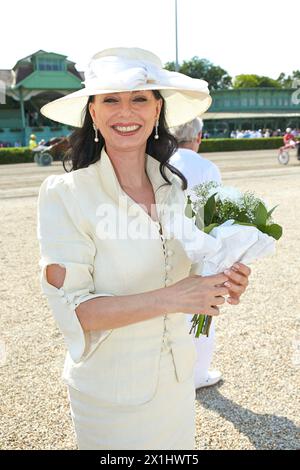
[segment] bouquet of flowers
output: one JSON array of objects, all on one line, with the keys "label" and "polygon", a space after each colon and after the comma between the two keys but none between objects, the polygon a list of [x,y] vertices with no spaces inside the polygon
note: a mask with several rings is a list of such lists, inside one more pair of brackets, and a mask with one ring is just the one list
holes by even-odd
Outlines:
[{"label": "bouquet of flowers", "polygon": [[[275,249],[275,243],[282,235],[282,227],[272,221],[272,214],[276,207],[268,210],[264,201],[250,192],[243,193],[235,188],[222,186],[212,181],[195,186],[188,198],[185,210],[185,220],[184,224],[188,230],[183,237],[177,237],[181,242],[187,254],[195,265],[194,272],[205,276],[219,273],[231,267],[234,263],[239,262],[249,264],[258,259],[274,253]],[[197,315],[193,315],[191,332],[195,332],[197,338],[202,334],[208,336],[212,317],[207,315]],[[174,236],[178,235],[178,226],[175,221],[171,230]],[[192,225],[187,222],[192,220]]]}]

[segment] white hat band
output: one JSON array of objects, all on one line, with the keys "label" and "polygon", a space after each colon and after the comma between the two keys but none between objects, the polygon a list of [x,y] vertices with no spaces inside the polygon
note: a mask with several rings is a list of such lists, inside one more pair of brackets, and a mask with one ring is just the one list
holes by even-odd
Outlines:
[{"label": "white hat band", "polygon": [[207,83],[203,80],[196,80],[179,73],[167,71],[146,60],[135,60],[122,57],[108,56],[92,60],[85,75],[87,79],[83,82],[86,87],[91,89],[124,90],[130,90],[148,84],[158,84],[161,86],[173,87],[179,89],[183,86],[187,89],[208,92]]}]

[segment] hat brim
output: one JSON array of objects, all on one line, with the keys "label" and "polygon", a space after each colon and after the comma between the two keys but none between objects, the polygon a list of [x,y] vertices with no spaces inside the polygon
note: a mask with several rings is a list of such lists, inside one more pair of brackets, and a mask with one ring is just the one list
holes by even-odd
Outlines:
[{"label": "hat brim", "polygon": [[[208,93],[197,90],[184,90],[173,87],[159,87],[154,84],[149,83],[139,87],[134,88],[134,91],[141,90],[159,90],[166,103],[166,119],[168,127],[174,127],[190,121],[196,117],[201,115],[211,106],[212,98]],[[40,112],[46,117],[54,121],[59,122],[74,127],[82,127],[85,115],[88,97],[92,95],[113,93],[127,91],[125,90],[114,90],[88,89],[84,88],[48,103],[41,108]]]}]

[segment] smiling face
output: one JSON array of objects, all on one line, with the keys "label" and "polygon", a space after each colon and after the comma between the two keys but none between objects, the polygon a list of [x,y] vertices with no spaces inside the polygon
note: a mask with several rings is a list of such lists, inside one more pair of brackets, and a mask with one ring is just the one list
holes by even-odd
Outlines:
[{"label": "smiling face", "polygon": [[162,100],[156,98],[151,90],[139,91],[111,93],[100,95],[95,95],[94,102],[89,103],[89,111],[94,122],[105,140],[106,149],[112,148],[117,151],[128,151],[141,150],[145,151],[147,140],[151,134],[155,125],[156,120],[159,116],[162,104]]}]

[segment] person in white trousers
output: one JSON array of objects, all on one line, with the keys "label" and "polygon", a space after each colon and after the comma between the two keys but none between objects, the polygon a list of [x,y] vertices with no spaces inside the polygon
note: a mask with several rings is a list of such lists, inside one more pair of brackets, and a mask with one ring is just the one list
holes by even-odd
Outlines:
[{"label": "person in white trousers", "polygon": [[[177,139],[179,147],[177,152],[169,159],[169,163],[178,169],[186,177],[188,186],[186,191],[188,195],[193,186],[208,181],[215,181],[221,184],[221,175],[217,166],[212,162],[204,158],[197,153],[201,143],[203,122],[199,117],[181,126],[170,129],[172,133]],[[213,319],[208,337],[202,335],[198,338],[194,338],[194,341],[197,353],[197,360],[195,368],[194,380],[196,389],[213,385],[219,382],[222,377],[221,373],[217,370],[209,370],[213,355],[215,335],[214,319]],[[187,315],[187,320],[190,324],[193,315]]]}]

